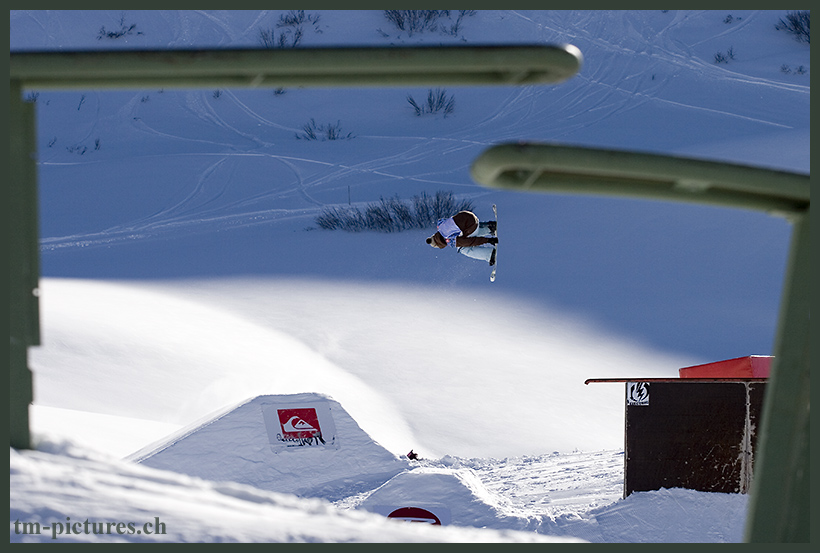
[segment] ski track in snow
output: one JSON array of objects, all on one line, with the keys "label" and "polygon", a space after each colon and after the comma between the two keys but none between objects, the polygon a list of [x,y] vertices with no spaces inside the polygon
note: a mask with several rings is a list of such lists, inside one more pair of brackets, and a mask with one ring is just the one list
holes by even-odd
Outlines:
[{"label": "ski track in snow", "polygon": [[[266,126],[274,129],[285,130],[290,132],[297,133],[299,129],[285,126],[274,122],[268,119],[255,111],[239,99],[234,92],[230,90],[226,90],[225,93],[241,110],[253,120]],[[269,143],[263,143],[267,146],[273,145]]]},{"label": "ski track in snow", "polygon": [[[729,70],[713,63],[708,63],[693,54],[693,48],[707,40],[685,45],[677,41],[671,41],[665,38],[671,29],[682,24],[677,18],[658,33],[665,40],[653,42],[651,51],[637,51],[622,44],[589,33],[579,24],[580,31],[576,37],[588,41],[609,57],[615,54],[627,55],[636,60],[647,57],[649,64],[640,63],[640,72],[644,74],[657,73],[674,73],[671,71],[662,71],[666,66],[693,71],[708,77],[733,80],[739,82],[809,94],[811,89],[807,86],[743,75]],[[789,126],[727,110],[710,110],[701,106],[664,99],[652,93],[669,83],[660,81],[652,88],[641,91],[623,88],[623,83],[636,82],[629,73],[609,74],[611,68],[628,66],[624,64],[613,65],[602,73],[587,77],[584,67],[576,78],[584,80],[589,84],[606,88],[609,92],[589,110],[626,103],[622,100],[615,102],[609,101],[614,94],[634,95],[643,98],[645,102],[652,101],[667,103],[690,109],[709,111],[784,128]],[[742,31],[754,18],[754,14],[731,26],[717,37],[710,36],[708,40],[729,37]],[[613,18],[613,26],[622,26],[627,17]],[[560,113],[558,119],[571,119],[574,115],[565,111]],[[588,121],[585,125],[594,126],[605,118]],[[544,27],[556,34],[560,34],[560,29],[556,27]],[[608,117],[618,114],[617,110],[606,113]],[[515,12],[520,17],[529,20],[525,15]],[[629,106],[632,110],[642,104]],[[622,36],[629,36],[629,32],[624,32]]]},{"label": "ski track in snow", "polygon": [[438,463],[445,466],[464,467],[474,470],[488,490],[507,500],[507,506],[510,513],[524,516],[536,514],[553,518],[594,508],[618,501],[623,495],[623,452],[617,450],[592,454],[547,455],[496,460],[454,460],[446,457]]},{"label": "ski track in snow", "polygon": [[[398,174],[396,168],[423,166],[427,156],[451,154],[490,144],[474,138],[491,128],[498,142],[520,138],[534,121],[547,120],[549,136],[560,138],[581,130],[594,128],[611,119],[639,110],[648,103],[659,103],[788,130],[788,125],[738,112],[702,106],[662,97],[662,91],[669,86],[670,67],[712,77],[809,94],[809,87],[741,75],[697,58],[692,50],[707,39],[687,45],[671,38],[672,32],[696,14],[675,17],[655,34],[662,39],[653,41],[650,51],[645,50],[645,40],[627,15],[612,18],[611,28],[621,30],[617,41],[595,34],[577,22],[566,27],[534,21],[522,12],[511,12],[517,17],[537,25],[539,36],[545,40],[564,33],[566,28],[576,29],[572,39],[582,43],[598,56],[589,55],[579,75],[561,87],[526,86],[514,89],[468,129],[456,130],[432,138],[403,135],[384,137],[361,135],[357,140],[389,140],[395,144],[408,143],[408,148],[351,164],[276,153],[277,144],[263,139],[259,132],[246,131],[227,121],[215,104],[206,100],[207,91],[181,92],[177,97],[195,120],[230,137],[218,140],[178,134],[158,129],[138,115],[143,108],[138,93],[121,110],[121,115],[131,111],[131,124],[142,132],[159,137],[214,145],[223,150],[221,158],[202,172],[185,198],[142,219],[98,233],[46,238],[44,246],[51,248],[79,245],[108,244],[118,241],[156,235],[204,225],[202,231],[214,225],[236,227],[280,218],[285,212],[255,207],[259,202],[279,199],[295,193],[316,210],[326,204],[315,196],[314,190],[330,191],[337,188],[334,184],[359,175],[450,186],[460,184],[441,180],[438,173]],[[231,180],[224,177],[222,189],[209,187],[210,176],[232,156],[265,156],[280,162],[294,178],[291,186],[226,202],[220,202]],[[266,128],[296,133],[296,129],[273,122],[229,90],[222,97],[252,121]],[[247,34],[266,14],[259,14],[246,28],[236,31],[219,18],[201,13],[227,35],[227,44]],[[728,38],[743,32],[755,19],[748,17],[728,27],[717,38]],[[317,175],[305,178],[300,166],[304,164],[327,168]],[[603,61],[614,56],[628,56],[629,63],[610,64]],[[242,151],[236,151],[236,141],[255,145]],[[92,126],[84,135],[84,141],[92,136]],[[99,116],[100,102],[95,100],[96,111]],[[648,74],[653,74],[653,80],[646,84]],[[592,15],[582,12],[580,16],[589,19]],[[184,21],[179,27],[185,35]],[[655,79],[654,74],[668,76]],[[55,164],[53,159],[43,163]]]}]

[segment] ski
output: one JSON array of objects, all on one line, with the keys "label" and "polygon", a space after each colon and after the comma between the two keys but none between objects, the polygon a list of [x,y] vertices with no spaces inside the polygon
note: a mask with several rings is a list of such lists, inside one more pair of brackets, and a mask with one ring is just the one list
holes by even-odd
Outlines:
[{"label": "ski", "polygon": [[[494,282],[496,278],[497,262],[497,249],[498,245],[495,244],[491,255],[490,262],[490,266],[492,267],[492,271],[490,275],[490,282]],[[494,218],[496,222],[496,227],[492,234],[497,237],[497,223],[498,219],[497,214],[497,207],[494,203],[492,207],[494,214]]]}]

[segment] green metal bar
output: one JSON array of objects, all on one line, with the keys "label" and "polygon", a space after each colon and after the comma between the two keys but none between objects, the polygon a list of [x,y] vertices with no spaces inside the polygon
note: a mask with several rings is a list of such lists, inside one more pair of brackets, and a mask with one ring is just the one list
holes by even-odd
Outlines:
[{"label": "green metal bar", "polygon": [[767,389],[755,461],[745,539],[751,542],[810,542],[810,309],[810,176],[736,165],[648,154],[537,144],[508,144],[490,148],[477,158],[472,167],[472,176],[478,183],[490,187],[531,192],[583,193],[703,203],[761,210],[786,217],[793,225],[789,263],[779,318],[772,371]]},{"label": "green metal bar", "polygon": [[538,45],[390,48],[313,48],[303,49],[115,51],[49,52],[10,52],[10,204],[9,233],[11,245],[10,296],[10,442],[13,448],[30,447],[28,409],[33,397],[31,373],[27,365],[27,347],[39,344],[39,309],[36,294],[39,276],[35,123],[34,107],[21,101],[24,90],[75,89],[169,88],[321,86],[332,87],[353,86],[458,85],[512,85],[558,83],[575,75],[582,64],[582,55],[575,46]]},{"label": "green metal bar", "polygon": [[524,143],[494,146],[485,151],[474,162],[471,170],[474,181],[489,187],[523,191],[605,195],[703,203],[760,210],[785,215],[802,212],[808,208],[810,196],[810,176],[724,163],[634,152]]},{"label": "green metal bar", "polygon": [[24,82],[25,87],[40,90],[53,88],[74,89],[169,87],[198,88],[214,87],[353,86],[462,85],[512,85],[558,83],[576,75],[582,62],[581,52],[574,46],[537,45],[463,46],[400,48],[315,48],[293,49],[120,51],[54,52],[13,52],[10,56],[10,77]]},{"label": "green metal bar", "polygon": [[35,123],[33,106],[22,101],[22,86],[20,82],[11,80],[10,85],[10,114],[9,127],[10,149],[10,178],[8,200],[8,225],[7,230],[10,246],[9,286],[10,344],[9,384],[10,414],[10,446],[20,448],[30,448],[29,419],[29,406],[33,399],[32,376],[27,363],[27,347],[40,343],[39,322],[39,306],[36,292],[39,278],[39,256],[37,240],[37,194]]},{"label": "green metal bar", "polygon": [[809,542],[811,534],[810,519],[810,330],[811,262],[810,213],[808,211],[795,221],[782,302],[771,377],[763,409],[763,418],[756,456],[745,539],[751,542]]}]

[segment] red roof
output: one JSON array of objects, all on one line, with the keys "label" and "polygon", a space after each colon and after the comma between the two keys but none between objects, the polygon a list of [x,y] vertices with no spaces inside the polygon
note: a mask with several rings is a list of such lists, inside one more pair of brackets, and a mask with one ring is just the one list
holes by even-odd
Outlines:
[{"label": "red roof", "polygon": [[680,378],[769,378],[772,356],[747,356],[738,358],[721,361],[678,369]]}]

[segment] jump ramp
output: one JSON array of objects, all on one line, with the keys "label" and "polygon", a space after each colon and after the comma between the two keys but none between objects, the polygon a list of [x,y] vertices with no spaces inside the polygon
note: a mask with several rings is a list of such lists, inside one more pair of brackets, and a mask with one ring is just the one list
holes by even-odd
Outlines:
[{"label": "jump ramp", "polygon": [[322,394],[259,395],[223,411],[129,456],[129,460],[152,467],[190,475],[212,481],[233,481],[262,489],[305,497],[342,498],[359,492],[373,489],[410,467],[409,461],[393,454],[372,439],[336,401]]}]

